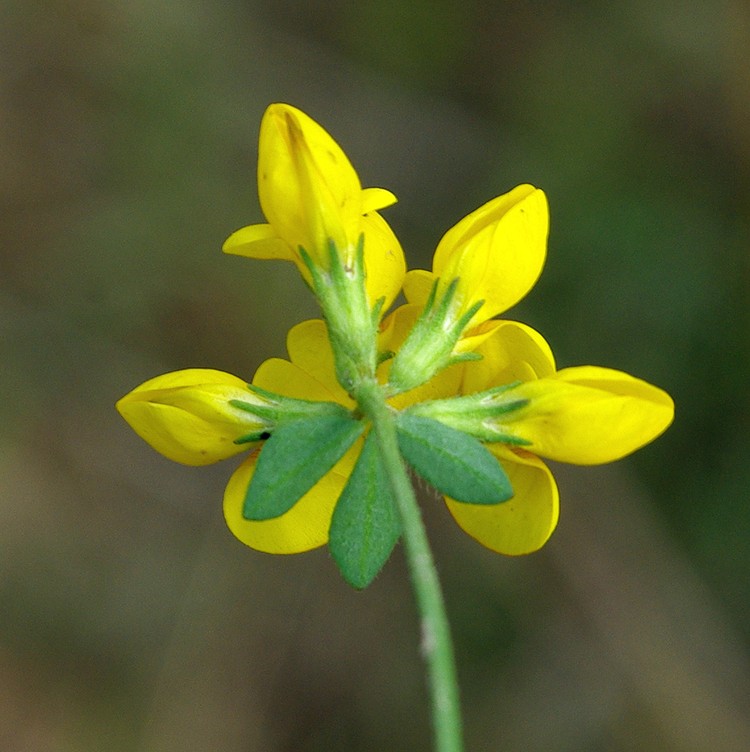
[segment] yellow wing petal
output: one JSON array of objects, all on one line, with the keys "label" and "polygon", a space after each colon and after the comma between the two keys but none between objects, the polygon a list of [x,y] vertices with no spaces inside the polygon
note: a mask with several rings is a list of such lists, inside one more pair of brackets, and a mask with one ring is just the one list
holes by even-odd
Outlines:
[{"label": "yellow wing petal", "polygon": [[[329,339],[325,322],[319,319],[312,319],[296,324],[287,334],[287,348],[292,363],[325,388],[329,395],[324,399],[338,402],[348,407],[353,407],[353,402],[346,392],[339,384],[336,378],[334,358]],[[304,399],[313,399],[311,396]]]},{"label": "yellow wing petal", "polygon": [[437,277],[431,272],[420,269],[415,269],[406,273],[403,284],[404,294],[409,304],[417,304],[420,308],[423,307],[427,300]]}]

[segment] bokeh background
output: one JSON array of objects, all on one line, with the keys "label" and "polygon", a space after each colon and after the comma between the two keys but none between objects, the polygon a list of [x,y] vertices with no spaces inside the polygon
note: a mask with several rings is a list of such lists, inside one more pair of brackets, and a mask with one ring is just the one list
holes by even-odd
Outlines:
[{"label": "bokeh background", "polygon": [[386,215],[402,239],[411,265],[426,267],[440,235],[468,211],[522,181],[542,186],[550,197],[552,224],[547,268],[535,290],[510,314],[544,332],[562,365],[593,363],[624,369],[668,389],[678,404],[675,424],[662,439],[622,463],[600,468],[558,468],[563,510],[558,531],[542,553],[522,559],[504,559],[477,546],[452,523],[443,505],[427,495],[423,503],[453,622],[470,750],[569,752],[738,752],[750,748],[750,433],[748,429],[748,329],[750,141],[750,6],[741,0],[584,2],[260,0],[4,0],[0,16],[0,748],[9,752],[167,752],[187,750],[227,752],[373,752],[430,750],[429,722],[414,608],[400,550],[369,589],[357,594],[344,585],[325,549],[297,557],[269,557],[242,547],[225,529],[219,501],[233,462],[203,470],[172,465],[137,439],[113,410],[116,398],[156,373],[192,366],[215,367],[249,377],[264,358],[285,355],[285,331],[317,310],[292,267],[223,256],[220,244],[232,230],[261,219],[254,180],[259,119],[270,101],[293,102],[324,124],[349,153],[365,184],[388,186],[401,200]]}]

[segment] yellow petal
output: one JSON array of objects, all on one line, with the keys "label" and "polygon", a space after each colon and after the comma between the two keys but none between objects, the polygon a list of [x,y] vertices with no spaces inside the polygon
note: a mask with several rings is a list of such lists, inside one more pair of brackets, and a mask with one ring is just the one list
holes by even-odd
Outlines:
[{"label": "yellow petal", "polygon": [[322,383],[298,366],[286,360],[276,358],[272,358],[265,361],[260,365],[253,378],[253,384],[267,390],[297,399],[324,401],[337,401],[338,392],[331,389],[329,385]]},{"label": "yellow petal", "polygon": [[536,457],[520,450],[513,451],[497,445],[489,445],[490,449],[501,462],[510,479],[514,492],[513,498],[506,502],[495,505],[479,505],[462,503],[446,498],[446,505],[461,528],[483,545],[492,550],[507,555],[520,555],[534,552],[544,545],[556,527],[559,513],[559,494],[552,474],[543,462]]},{"label": "yellow petal", "polygon": [[446,286],[453,278],[460,278],[457,294],[463,312],[482,299],[485,303],[472,320],[475,324],[488,319],[506,310],[523,298],[537,280],[544,265],[549,222],[546,196],[542,191],[529,185],[522,185],[505,194],[492,200],[464,218],[443,236],[434,255],[433,271]]},{"label": "yellow petal", "polygon": [[396,351],[402,345],[421,312],[421,306],[417,304],[406,304],[398,307],[385,318],[381,324],[378,339],[378,348],[381,352],[386,351]]},{"label": "yellow petal", "polygon": [[364,255],[366,274],[366,288],[369,301],[374,304],[381,297],[385,297],[383,311],[387,310],[400,292],[406,269],[406,265],[401,245],[387,222],[378,213],[372,213],[362,217],[362,230],[364,234]]},{"label": "yellow petal", "polygon": [[333,470],[328,473],[287,512],[279,517],[263,521],[248,521],[242,515],[246,493],[256,465],[258,454],[254,453],[233,473],[226,488],[224,498],[224,515],[229,529],[242,543],[256,550],[276,554],[290,554],[303,552],[322,546],[327,542],[331,516],[337,500],[346,482],[346,477]]},{"label": "yellow petal", "polygon": [[406,273],[403,284],[404,294],[409,304],[417,304],[422,308],[428,299],[434,283],[437,278],[435,274],[426,270],[416,269]]},{"label": "yellow petal", "polygon": [[582,465],[605,463],[622,458],[655,439],[671,424],[675,407],[668,394],[655,386],[620,371],[592,366],[563,369],[554,377],[524,383],[510,391],[509,395],[529,399],[528,406],[507,415],[503,422],[510,433],[530,442],[529,450],[551,459]]},{"label": "yellow petal", "polygon": [[132,390],[131,395],[140,392],[151,391],[181,387],[192,387],[202,384],[222,384],[240,389],[246,389],[247,385],[246,381],[229,373],[213,369],[195,368],[180,370],[163,374],[148,380]]},{"label": "yellow petal", "polygon": [[334,358],[329,339],[325,322],[319,319],[314,319],[302,322],[292,327],[287,336],[287,348],[292,363],[325,388],[329,395],[326,400],[338,402],[348,407],[353,407],[353,402],[347,393],[339,384],[336,377]]},{"label": "yellow petal", "polygon": [[[460,363],[448,367],[440,371],[428,381],[414,388],[396,395],[388,400],[389,404],[397,410],[401,410],[411,405],[422,402],[450,397],[457,394],[461,383],[464,364]],[[378,372],[378,380],[382,383],[387,383],[389,370],[392,360],[383,364]]]},{"label": "yellow petal", "polygon": [[258,182],[260,203],[265,216],[277,234],[295,250],[301,245],[322,268],[328,267],[328,244],[331,239],[345,258],[353,255],[360,232],[360,217],[363,212],[361,184],[355,171],[342,149],[321,126],[300,110],[285,104],[272,104],[266,111],[261,123],[259,143]]},{"label": "yellow petal", "polygon": [[466,348],[482,356],[482,360],[466,362],[462,391],[466,395],[518,381],[525,381],[555,375],[555,361],[550,347],[540,333],[525,324],[508,320],[494,320],[485,322],[468,332],[466,339]]},{"label": "yellow petal", "polygon": [[210,464],[232,456],[248,449],[248,444],[234,444],[236,439],[263,428],[263,423],[247,412],[234,407],[230,403],[231,399],[254,403],[257,399],[243,380],[227,373],[210,369],[187,369],[156,377],[145,382],[117,402],[116,408],[137,434],[156,450],[171,460],[185,464],[197,466]]},{"label": "yellow petal", "polygon": [[277,235],[274,229],[268,224],[257,224],[241,228],[233,233],[225,242],[222,249],[225,253],[257,259],[274,259],[292,261],[297,267],[307,283],[311,283],[310,273],[298,253],[294,252],[289,244]]},{"label": "yellow petal", "polygon": [[285,241],[281,239],[270,224],[256,224],[241,228],[230,235],[224,243],[222,249],[225,253],[244,256],[259,259],[278,259],[296,261],[296,255]]},{"label": "yellow petal", "polygon": [[397,198],[391,191],[381,188],[367,188],[362,190],[362,210],[364,214],[377,211],[397,203]]}]

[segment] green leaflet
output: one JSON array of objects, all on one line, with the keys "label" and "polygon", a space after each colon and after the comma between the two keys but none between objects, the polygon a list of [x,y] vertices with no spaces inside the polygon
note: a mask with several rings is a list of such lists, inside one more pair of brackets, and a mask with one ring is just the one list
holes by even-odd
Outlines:
[{"label": "green leaflet", "polygon": [[403,456],[416,472],[442,493],[459,502],[482,504],[494,504],[506,501],[513,496],[512,486],[500,463],[478,440],[461,431],[449,427],[433,419],[412,415],[405,411],[397,416],[397,427],[399,447]]},{"label": "green leaflet", "polygon": [[243,515],[247,520],[264,520],[280,516],[287,511],[321,478],[325,475],[352,445],[365,428],[361,422],[353,419],[342,406],[332,413],[296,419],[280,424],[265,443],[259,455],[255,471],[244,502]]},{"label": "green leaflet", "polygon": [[349,480],[338,501],[332,518],[329,536],[329,549],[345,580],[355,588],[362,589],[371,583],[389,557],[401,533],[400,519],[387,477],[375,436],[372,431],[366,438],[362,451]]}]

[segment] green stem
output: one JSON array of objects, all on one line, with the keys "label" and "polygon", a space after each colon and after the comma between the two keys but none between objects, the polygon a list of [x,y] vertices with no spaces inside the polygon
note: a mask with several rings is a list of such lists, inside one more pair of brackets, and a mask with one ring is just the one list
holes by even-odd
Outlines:
[{"label": "green stem", "polygon": [[395,422],[393,412],[386,402],[383,390],[376,382],[368,380],[359,384],[355,396],[361,410],[372,422],[392,490],[398,505],[403,529],[403,539],[414,591],[421,620],[422,652],[428,668],[433,726],[437,752],[459,752],[463,749],[461,717],[456,670],[451,637],[442,593],[420,510],[408,475],[398,447]]}]

